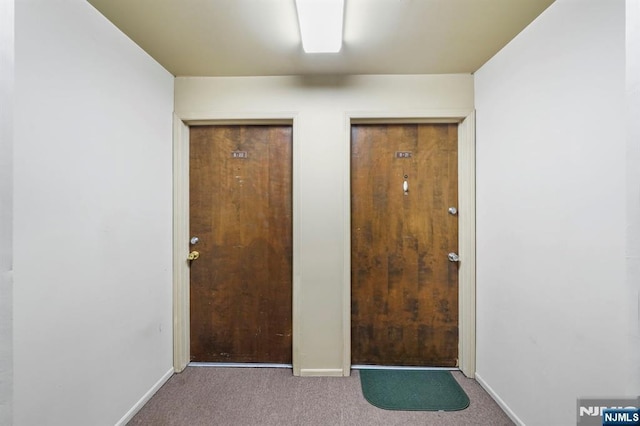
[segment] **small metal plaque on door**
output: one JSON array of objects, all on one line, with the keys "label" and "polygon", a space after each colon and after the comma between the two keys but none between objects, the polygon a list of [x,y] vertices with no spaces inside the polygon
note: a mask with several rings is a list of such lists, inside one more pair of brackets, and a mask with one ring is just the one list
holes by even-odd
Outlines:
[{"label": "small metal plaque on door", "polygon": [[395,153],[395,157],[398,158],[411,158],[412,156],[412,152],[410,151],[398,151]]},{"label": "small metal plaque on door", "polygon": [[248,153],[245,151],[232,151],[231,153],[231,157],[234,158],[240,159],[244,159],[248,158]]}]

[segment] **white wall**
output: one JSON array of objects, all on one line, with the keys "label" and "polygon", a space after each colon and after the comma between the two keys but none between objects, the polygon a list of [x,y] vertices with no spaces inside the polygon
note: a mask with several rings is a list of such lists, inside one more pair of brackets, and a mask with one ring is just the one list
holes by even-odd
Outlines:
[{"label": "white wall", "polygon": [[347,154],[349,145],[347,112],[364,112],[394,116],[430,110],[463,109],[473,110],[473,78],[469,75],[434,75],[430,76],[388,76],[177,78],[175,107],[178,117],[222,117],[247,118],[272,117],[278,113],[297,114],[297,132],[294,136],[300,162],[299,176],[294,178],[299,184],[300,226],[299,255],[300,304],[301,320],[299,324],[301,341],[293,343],[299,348],[301,374],[341,374],[344,362],[344,338],[343,328],[349,319],[344,317],[343,295],[350,284],[345,278],[345,251],[349,230],[347,221],[349,205],[345,205],[345,194],[350,184],[345,178],[349,163]]},{"label": "white wall", "polygon": [[14,80],[14,0],[0,0],[0,425],[8,425],[12,424],[12,384],[13,364],[12,360],[13,350],[12,327],[12,196],[12,157],[13,135],[13,102]]},{"label": "white wall", "polygon": [[627,245],[627,274],[628,298],[631,302],[631,308],[629,314],[632,355],[631,364],[632,368],[629,372],[629,377],[636,378],[636,383],[631,385],[633,390],[639,395],[640,367],[640,166],[640,119],[640,55],[640,3],[636,0],[626,0],[626,51],[627,129]]},{"label": "white wall", "polygon": [[[625,0],[558,0],[474,75],[477,116],[477,376],[519,420],[528,425],[575,424],[577,397],[617,397],[638,395],[640,384],[632,358],[637,362],[638,346],[631,346],[631,311],[637,312],[637,294],[630,300],[628,290],[639,280],[638,270],[626,272],[627,219],[628,183],[626,151],[625,92]],[[632,192],[637,200],[637,185]]]},{"label": "white wall", "polygon": [[18,0],[16,6],[16,64],[14,178],[14,415],[15,425],[114,425],[155,385],[172,371],[171,262],[171,181],[173,77],[83,0]]}]

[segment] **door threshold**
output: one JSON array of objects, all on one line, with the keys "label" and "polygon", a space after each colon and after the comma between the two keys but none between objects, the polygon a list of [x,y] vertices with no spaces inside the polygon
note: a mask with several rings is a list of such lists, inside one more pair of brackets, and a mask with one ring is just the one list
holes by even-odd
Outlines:
[{"label": "door threshold", "polygon": [[263,363],[233,363],[211,362],[190,362],[187,366],[196,367],[210,367],[233,368],[285,368],[292,369],[292,364]]},{"label": "door threshold", "polygon": [[374,365],[352,365],[350,369],[357,370],[415,370],[438,371],[458,371],[461,370],[457,367],[436,367],[414,366],[396,366]]}]

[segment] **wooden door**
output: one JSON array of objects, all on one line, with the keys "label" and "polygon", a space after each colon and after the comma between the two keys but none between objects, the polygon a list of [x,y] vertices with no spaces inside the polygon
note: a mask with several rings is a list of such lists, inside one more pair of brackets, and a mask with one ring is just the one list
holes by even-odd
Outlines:
[{"label": "wooden door", "polygon": [[[351,200],[352,290],[352,364],[431,366],[456,366],[458,354],[458,264],[448,261],[448,254],[458,250],[458,219],[447,211],[449,207],[457,207],[457,124],[396,124],[390,125],[353,125],[351,139]],[[405,194],[403,185],[406,180],[408,187]]]},{"label": "wooden door", "polygon": [[190,248],[199,252],[199,258],[191,262],[190,312],[191,324],[191,360],[202,362],[250,362],[291,364],[292,355],[292,126],[196,126],[190,128],[190,232],[200,240]]}]

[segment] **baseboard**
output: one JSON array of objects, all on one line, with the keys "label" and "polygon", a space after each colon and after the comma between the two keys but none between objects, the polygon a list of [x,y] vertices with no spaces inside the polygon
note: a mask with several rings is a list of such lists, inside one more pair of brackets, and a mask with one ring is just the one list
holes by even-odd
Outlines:
[{"label": "baseboard", "polygon": [[475,375],[475,379],[481,386],[496,402],[515,424],[519,426],[525,426],[525,424],[502,399],[496,393],[481,377],[477,372]]},{"label": "baseboard", "polygon": [[143,396],[116,424],[116,426],[123,426],[127,424],[135,415],[151,398],[166,382],[174,373],[174,369],[172,366]]},{"label": "baseboard", "polygon": [[300,376],[313,377],[313,376],[320,377],[328,377],[326,376],[335,377],[344,377],[343,371],[340,367],[336,369],[300,369]]}]

